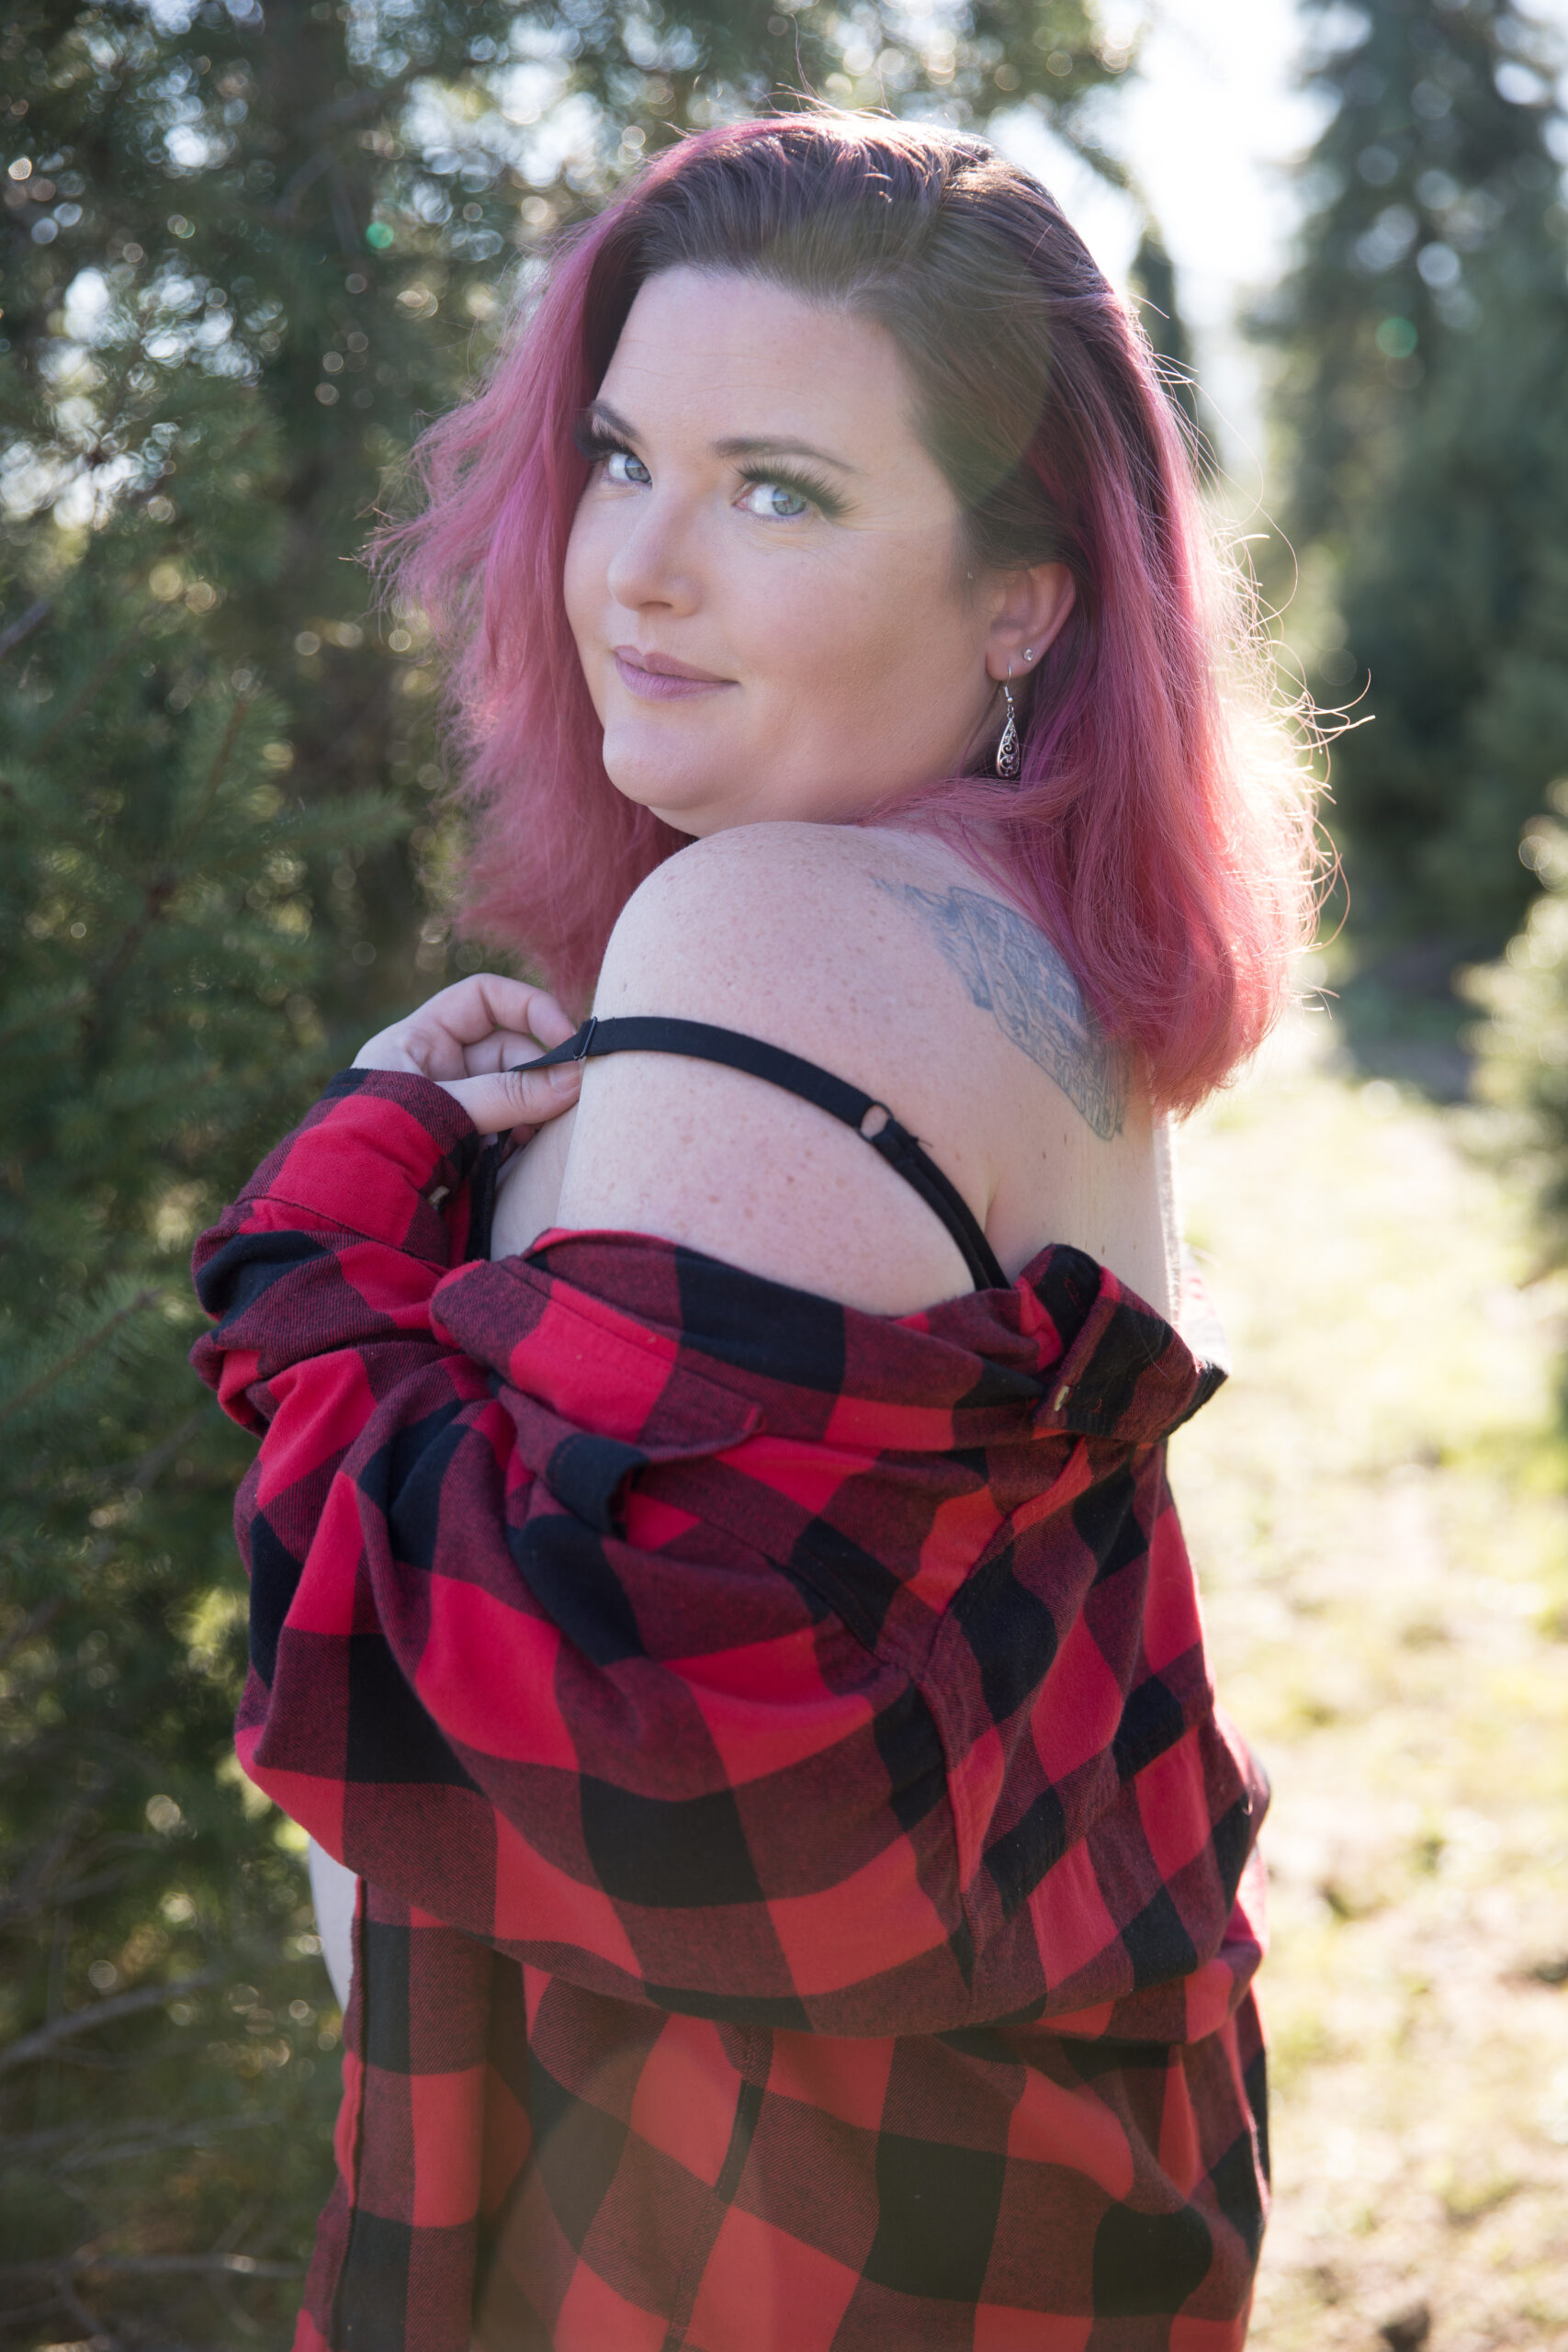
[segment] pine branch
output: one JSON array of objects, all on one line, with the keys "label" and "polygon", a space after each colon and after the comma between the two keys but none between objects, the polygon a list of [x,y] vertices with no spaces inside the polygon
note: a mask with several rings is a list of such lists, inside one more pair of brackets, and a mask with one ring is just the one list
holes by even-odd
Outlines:
[{"label": "pine branch", "polygon": [[[0,2280],[53,2278],[64,2273],[92,2272],[117,2276],[202,2275],[284,2279],[303,2277],[307,2266],[301,2263],[278,2263],[238,2254],[209,2254],[197,2256],[120,2256],[98,2255],[86,2245],[68,2255],[0,2265]],[[96,2336],[93,2340],[96,2347],[103,2340]]]},{"label": "pine branch", "polygon": [[13,1920],[36,1917],[48,1899],[52,1883],[65,1861],[77,1831],[115,1781],[112,1772],[99,1772],[84,1795],[73,1801],[66,1809],[52,1837],[22,1872],[13,1892],[0,1901],[0,1928],[7,1927]]},{"label": "pine branch", "polygon": [[0,1670],[4,1668],[17,1649],[47,1627],[65,1605],[65,1594],[57,1593],[39,1604],[22,1623],[0,1645]]},{"label": "pine branch", "polygon": [[43,597],[38,599],[14,621],[0,630],[0,659],[4,657],[23,642],[49,619],[53,610],[53,600]]},{"label": "pine branch", "polygon": [[194,1975],[136,1989],[71,2012],[0,2049],[0,2074],[48,2057],[62,2042],[126,2016],[143,2013],[220,1981],[223,1971],[211,1967]]},{"label": "pine branch", "polygon": [[[351,89],[317,112],[307,125],[308,133],[325,134],[328,139],[356,123],[386,113],[404,88],[428,68],[428,61],[412,60],[393,78],[365,88]],[[275,200],[274,213],[284,225],[292,226],[299,200],[312,184],[337,163],[338,149],[333,143],[320,146],[289,177]]]},{"label": "pine branch", "polygon": [[55,1910],[67,1911],[96,1894],[108,1891],[123,1883],[131,1874],[136,1854],[156,1849],[161,1841],[148,1836],[129,1841],[134,1849],[124,1862],[88,1877],[73,1880],[51,1891],[51,1905]]},{"label": "pine branch", "polygon": [[95,699],[127,653],[132,649],[150,617],[150,611],[142,613],[131,628],[115,640],[75,693],[38,738],[37,751],[40,754],[50,750]]},{"label": "pine branch", "polygon": [[67,1353],[39,1374],[20,1390],[0,1404],[0,1425],[25,1409],[135,1316],[149,1310],[158,1303],[159,1292],[144,1286],[95,1328],[84,1335]]},{"label": "pine branch", "polygon": [[209,1417],[210,1406],[205,1401],[195,1408],[171,1433],[147,1449],[135,1462],[106,1474],[102,1482],[144,1492]]},{"label": "pine branch", "polygon": [[49,2275],[58,2301],[64,2309],[70,2320],[90,2344],[91,2352],[130,2352],[123,2338],[104,2327],[96,2315],[87,2308],[76,2291],[68,2269],[57,2264]]},{"label": "pine branch", "polygon": [[84,2256],[79,2267],[113,2275],[141,2275],[201,2274],[289,2280],[305,2275],[306,2264],[268,2261],[240,2254],[211,2254],[208,2256],[130,2257]]},{"label": "pine branch", "polygon": [[212,2135],[267,2127],[284,2120],[282,2110],[276,2109],[175,2124],[152,2117],[125,2119],[109,2127],[86,2129],[79,2122],[0,2138],[0,2166],[14,2166],[22,2162],[52,2155],[63,2149],[50,2168],[62,2174],[117,2164],[175,2146],[202,2146]]},{"label": "pine branch", "polygon": [[89,1001],[89,992],[85,986],[72,989],[64,993],[48,996],[0,1030],[0,1053],[4,1053],[17,1040],[49,1021],[74,1012]]},{"label": "pine branch", "polygon": [[1049,127],[1069,150],[1110,185],[1134,198],[1146,217],[1151,217],[1147,199],[1129,166],[1112,153],[1098,137],[1076,124],[1070,111],[1064,111],[1049,121]]},{"label": "pine branch", "polygon": [[238,693],[235,696],[224,731],[204,783],[201,802],[175,848],[175,854],[182,859],[197,841],[210,816],[231,756],[235,740],[254,695],[249,693]]},{"label": "pine branch", "polygon": [[198,805],[170,850],[164,863],[145,881],[142,911],[130,925],[92,982],[92,999],[97,1012],[85,1025],[85,1041],[89,1053],[103,1029],[106,1001],[124,975],[147,933],[162,920],[179,885],[181,866],[209,820],[231,757],[234,742],[252,698],[247,693],[234,698],[224,731],[204,781]]},{"label": "pine branch", "polygon": [[319,150],[293,173],[280,192],[274,208],[277,218],[286,226],[292,227],[299,201],[315,181],[330,170],[336,158],[334,147],[327,146]]}]

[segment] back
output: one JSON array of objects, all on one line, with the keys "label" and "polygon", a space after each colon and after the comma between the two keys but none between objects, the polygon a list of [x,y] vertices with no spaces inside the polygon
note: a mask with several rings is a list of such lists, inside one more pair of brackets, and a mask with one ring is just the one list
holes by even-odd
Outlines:
[{"label": "back", "polygon": [[[1164,1135],[1119,1057],[1089,1031],[1071,975],[1043,936],[946,844],[905,829],[773,823],[738,827],[694,843],[659,869],[628,902],[608,947],[594,1007],[602,1018],[658,1013],[738,1029],[807,1058],[886,1102],[966,1199],[1010,1279],[1053,1240],[1086,1250],[1164,1316],[1175,1306]],[[971,1285],[957,1246],[931,1211],[859,1137],[808,1104],[742,1072],[640,1052],[589,1067],[579,1108],[544,1131],[508,1173],[498,1209],[493,1254],[516,1253],[549,1225],[653,1232],[758,1273],[876,1314],[912,1313]]]}]

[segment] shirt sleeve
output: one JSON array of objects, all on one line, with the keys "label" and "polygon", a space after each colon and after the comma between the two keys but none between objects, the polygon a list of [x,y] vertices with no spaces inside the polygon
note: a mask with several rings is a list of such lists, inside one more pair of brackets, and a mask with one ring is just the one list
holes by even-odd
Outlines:
[{"label": "shirt sleeve", "polygon": [[703,1497],[747,1483],[736,1468],[761,1440],[759,1407],[628,1317],[585,1311],[526,1259],[450,1269],[473,1131],[449,1097],[423,1080],[355,1072],[280,1148],[197,1251],[198,1286],[216,1324],[197,1348],[197,1366],[236,1419],[265,1435],[236,1513],[252,1592],[252,1657],[237,1736],[244,1768],[331,1855],[430,1916],[593,1990],[711,2017],[859,2035],[940,2029],[975,2016],[975,1985],[942,1738],[914,1680],[825,1599],[820,1579],[774,1558]]},{"label": "shirt sleeve", "polygon": [[367,1368],[430,1346],[429,1301],[436,1283],[465,1253],[474,1171],[482,1142],[465,1111],[440,1086],[412,1074],[352,1069],[341,1073],[302,1122],[263,1163],[239,1197],[197,1244],[193,1267],[197,1290],[215,1326],[194,1348],[192,1362],[233,1419],[260,1435],[276,1417],[269,1383],[310,1360],[355,1350]]}]

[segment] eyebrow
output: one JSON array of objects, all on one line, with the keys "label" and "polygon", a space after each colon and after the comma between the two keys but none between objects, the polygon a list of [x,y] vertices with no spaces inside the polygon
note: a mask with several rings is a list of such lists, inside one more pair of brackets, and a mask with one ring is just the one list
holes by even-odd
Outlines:
[{"label": "eyebrow", "polygon": [[[715,454],[727,458],[790,456],[803,457],[823,462],[851,475],[862,470],[842,458],[812,444],[793,438],[763,435],[728,436],[710,445]],[[609,403],[599,398],[590,403],[588,413],[634,443],[639,437],[634,426]]]}]

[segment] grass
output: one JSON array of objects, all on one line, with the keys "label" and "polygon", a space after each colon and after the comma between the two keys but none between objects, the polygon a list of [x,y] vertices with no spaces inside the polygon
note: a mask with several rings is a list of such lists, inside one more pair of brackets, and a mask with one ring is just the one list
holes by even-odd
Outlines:
[{"label": "grass", "polygon": [[1533,1279],[1527,1206],[1479,1149],[1478,1117],[1358,1077],[1337,1063],[1321,1017],[1283,1033],[1247,1082],[1191,1124],[1183,1152],[1188,1230],[1231,1336],[1234,1380],[1173,1445],[1173,1479],[1201,1576],[1218,1689],[1270,1770],[1276,1793],[1264,1840],[1271,1874],[1274,1947],[1262,1986],[1273,2052],[1276,2198],[1250,2339],[1253,2352],[1332,2352],[1420,2336],[1419,2304],[1430,2312],[1429,2352],[1568,2351],[1568,1505],[1556,1386],[1568,1336],[1568,1293],[1559,1278]]}]

